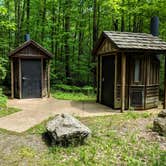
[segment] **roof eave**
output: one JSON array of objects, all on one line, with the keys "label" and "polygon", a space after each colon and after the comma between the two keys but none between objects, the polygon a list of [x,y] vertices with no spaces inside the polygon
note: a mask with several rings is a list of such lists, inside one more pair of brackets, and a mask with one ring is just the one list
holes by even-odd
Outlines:
[{"label": "roof eave", "polygon": [[30,40],[25,42],[20,46],[15,49],[15,50],[10,52],[8,56],[10,57],[8,58],[12,58],[13,55],[14,57],[14,55],[25,47],[31,44],[31,43],[36,47],[43,52],[51,59],[53,58],[53,54],[52,54],[41,46],[41,45],[37,43],[33,40]]},{"label": "roof eave", "polygon": [[165,50],[163,49],[164,50],[160,49],[162,50],[154,49],[145,49],[141,48],[143,49],[139,48],[135,49],[137,48],[120,48],[118,49],[122,52],[150,52],[160,54],[166,54],[166,48]]},{"label": "roof eave", "polygon": [[110,42],[114,44],[117,49],[119,49],[119,48],[114,41],[109,38],[109,36],[104,32],[106,31],[103,31],[100,36],[100,37],[97,42],[95,46],[92,51],[92,55],[95,55],[101,43],[104,38],[108,39]]}]

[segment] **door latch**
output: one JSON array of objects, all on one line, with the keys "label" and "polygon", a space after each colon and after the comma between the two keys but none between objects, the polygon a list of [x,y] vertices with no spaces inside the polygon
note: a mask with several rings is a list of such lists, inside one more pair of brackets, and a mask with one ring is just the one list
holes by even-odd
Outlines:
[{"label": "door latch", "polygon": [[28,78],[24,77],[22,77],[22,80],[28,80]]}]

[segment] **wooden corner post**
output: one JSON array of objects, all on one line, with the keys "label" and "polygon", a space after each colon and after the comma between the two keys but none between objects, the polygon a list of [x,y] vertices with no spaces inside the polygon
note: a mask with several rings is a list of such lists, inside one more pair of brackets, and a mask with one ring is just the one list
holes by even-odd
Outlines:
[{"label": "wooden corner post", "polygon": [[44,95],[43,93],[44,89],[44,83],[43,70],[43,58],[41,58],[41,98],[43,98],[43,94]]},{"label": "wooden corner post", "polygon": [[115,72],[114,77],[114,108],[118,107],[117,106],[116,102],[117,98],[117,67],[118,63],[117,65],[118,59],[118,55],[116,52],[115,57],[115,64],[114,68]]},{"label": "wooden corner post", "polygon": [[126,76],[126,54],[125,56],[124,52],[122,52],[121,61],[121,111],[122,113],[125,109],[125,90]]},{"label": "wooden corner post", "polygon": [[47,73],[48,71],[47,75],[48,79],[48,85],[47,83],[48,87],[48,97],[50,97],[50,60],[48,60],[48,66]]},{"label": "wooden corner post", "polygon": [[11,97],[13,100],[14,96],[14,70],[13,63],[13,59],[11,57]]},{"label": "wooden corner post", "polygon": [[163,108],[166,109],[166,54],[165,56],[165,60],[164,73],[164,103]]},{"label": "wooden corner post", "polygon": [[19,57],[19,98],[22,99],[22,70],[21,59]]}]

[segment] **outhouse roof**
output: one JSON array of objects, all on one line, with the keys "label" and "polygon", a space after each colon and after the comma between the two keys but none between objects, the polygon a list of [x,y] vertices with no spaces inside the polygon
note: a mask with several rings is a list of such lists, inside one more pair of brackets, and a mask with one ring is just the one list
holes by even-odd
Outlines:
[{"label": "outhouse roof", "polygon": [[103,38],[106,38],[110,40],[118,49],[129,50],[145,50],[162,52],[166,52],[166,42],[165,42],[158,37],[150,34],[142,33],[122,32],[108,31],[104,31],[101,36],[93,51],[94,54],[97,50],[97,49],[101,43]]},{"label": "outhouse roof", "polygon": [[20,46],[16,48],[16,49],[9,53],[9,56],[12,57],[13,56],[20,51],[25,48],[31,45],[32,45],[36,48],[40,50],[42,52],[47,56],[49,57],[47,58],[52,58],[53,56],[49,51],[44,48],[39,44],[33,40],[29,40],[25,42]]}]

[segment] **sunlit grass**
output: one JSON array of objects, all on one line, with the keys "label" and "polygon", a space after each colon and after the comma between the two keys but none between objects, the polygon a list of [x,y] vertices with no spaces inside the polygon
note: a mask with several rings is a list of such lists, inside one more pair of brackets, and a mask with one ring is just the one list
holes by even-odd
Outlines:
[{"label": "sunlit grass", "polygon": [[78,101],[94,101],[96,100],[96,96],[97,95],[93,94],[86,95],[82,93],[68,92],[57,91],[53,91],[52,93],[52,97],[56,98],[57,99],[69,100]]},{"label": "sunlit grass", "polygon": [[[67,148],[56,146],[48,148],[48,151],[40,154],[40,165],[47,165],[51,166],[55,164],[59,166],[72,165],[80,165],[78,166],[86,165],[90,166],[97,165],[105,166],[110,165],[127,165],[131,166],[149,165],[165,165],[166,161],[165,154],[166,156],[166,152],[161,150],[158,143],[151,142],[139,137],[140,130],[130,131],[130,129],[128,128],[129,124],[132,129],[135,120],[147,119],[153,116],[151,113],[146,112],[142,113],[132,112],[124,112],[126,113],[107,116],[97,117],[79,118],[79,120],[86,125],[93,131],[91,136],[84,145],[76,147],[74,146],[70,146]],[[32,134],[40,134],[46,132],[45,126],[48,121],[44,121],[44,122],[27,131],[27,133]],[[126,126],[124,131],[121,128]],[[122,130],[124,133],[122,134]]]},{"label": "sunlit grass", "polygon": [[21,111],[21,110],[16,108],[12,108],[8,107],[10,108],[5,107],[1,107],[3,108],[0,108],[0,118],[11,114],[15,113],[19,111]]}]

